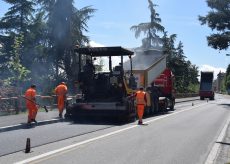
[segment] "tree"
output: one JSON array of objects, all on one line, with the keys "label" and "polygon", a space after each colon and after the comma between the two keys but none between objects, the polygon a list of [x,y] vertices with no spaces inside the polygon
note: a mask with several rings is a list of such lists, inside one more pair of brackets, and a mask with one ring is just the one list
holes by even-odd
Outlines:
[{"label": "tree", "polygon": [[15,38],[15,41],[13,47],[13,51],[11,52],[12,56],[11,60],[9,61],[8,68],[9,69],[11,74],[10,75],[7,81],[7,83],[18,87],[22,84],[21,83],[27,80],[27,75],[28,75],[30,71],[25,68],[21,63],[20,56],[21,56],[21,52],[23,39],[23,35],[19,35],[21,36]]},{"label": "tree", "polygon": [[7,3],[13,6],[9,8],[9,10],[0,21],[0,28],[1,30],[4,29],[6,34],[7,33],[13,32],[26,34],[27,32],[28,26],[30,22],[30,18],[29,18],[35,10],[33,7],[35,4],[30,0],[3,0]]},{"label": "tree", "polygon": [[57,82],[64,79],[69,81],[72,86],[77,79],[78,74],[77,63],[77,59],[76,55],[73,51],[73,49],[76,45],[80,46],[84,46],[85,44],[89,42],[89,38],[82,33],[87,32],[87,22],[95,11],[95,9],[93,9],[89,6],[83,8],[79,10],[73,6],[73,0],[65,0],[67,1],[59,0],[36,0],[41,4],[42,8],[41,10],[46,12],[47,18],[48,31],[49,47],[49,52],[52,56],[54,60],[54,64],[56,72],[56,77]]},{"label": "tree", "polygon": [[162,44],[162,40],[161,39],[157,34],[157,32],[164,32],[164,27],[159,23],[161,23],[161,19],[159,18],[159,14],[155,11],[154,7],[158,6],[154,4],[153,3],[151,0],[148,0],[150,12],[151,12],[151,17],[150,15],[151,20],[150,22],[144,23],[140,23],[139,25],[135,25],[130,28],[132,30],[135,32],[135,37],[138,38],[142,32],[148,36],[142,40],[142,44],[143,48],[150,48],[151,46],[158,47]]},{"label": "tree", "polygon": [[230,44],[230,10],[229,5],[230,7],[230,1],[228,0],[207,0],[208,7],[209,6],[212,10],[205,16],[199,16],[199,20],[201,23],[201,25],[207,24],[212,30],[216,30],[218,32],[211,35],[207,37],[208,45],[215,49],[223,50],[228,48]]},{"label": "tree", "polygon": [[198,78],[198,67],[194,65],[192,65],[190,61],[185,61],[186,57],[184,54],[183,47],[183,43],[180,41],[176,48],[175,46],[176,36],[176,34],[170,35],[168,38],[167,32],[165,32],[162,41],[163,39],[163,54],[168,55],[167,58],[167,67],[171,69],[175,77],[175,87],[176,91],[180,93],[189,92],[195,92],[198,81],[197,76]]},{"label": "tree", "polygon": [[225,87],[228,91],[230,88],[230,63],[227,68],[224,82]]}]

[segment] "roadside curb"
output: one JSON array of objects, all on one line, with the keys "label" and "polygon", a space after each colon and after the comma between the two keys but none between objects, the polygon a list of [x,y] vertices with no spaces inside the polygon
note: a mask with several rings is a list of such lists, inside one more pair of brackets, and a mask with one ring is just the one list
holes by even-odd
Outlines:
[{"label": "roadside curb", "polygon": [[28,129],[32,128],[36,126],[40,126],[50,124],[52,123],[63,122],[66,120],[64,119],[50,119],[52,120],[48,120],[38,121],[36,125],[36,123],[32,123],[32,124],[29,128],[27,124],[28,123],[24,123],[13,125],[2,127],[0,127],[0,133],[3,132],[5,132],[13,130],[24,129]]}]

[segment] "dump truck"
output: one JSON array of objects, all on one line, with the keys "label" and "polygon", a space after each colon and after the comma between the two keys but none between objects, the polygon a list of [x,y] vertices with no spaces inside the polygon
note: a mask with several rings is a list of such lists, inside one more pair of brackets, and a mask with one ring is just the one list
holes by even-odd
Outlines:
[{"label": "dump truck", "polygon": [[[141,85],[145,88],[148,95],[147,101],[147,107],[145,111],[145,115],[150,115],[148,114],[156,113],[162,111],[166,112],[164,111],[174,110],[175,100],[174,79],[174,75],[173,75],[171,70],[167,68],[166,67],[166,59],[167,55],[162,55],[162,51],[154,49],[149,49],[144,51],[139,49],[138,51],[134,51],[136,55],[132,58],[133,62],[133,69],[132,71],[135,78],[136,83],[136,89],[138,89]],[[153,105],[152,99],[151,86],[152,88],[153,84],[158,88],[159,92],[159,103],[158,105],[159,107],[157,112]],[[128,68],[124,68],[127,70],[128,72]]]},{"label": "dump truck", "polygon": [[209,71],[201,71],[200,86],[199,92],[200,100],[204,100],[205,98],[209,98],[210,100],[214,100],[215,95],[214,90],[213,83],[214,73]]},{"label": "dump truck", "polygon": [[[134,104],[134,101],[129,99],[128,96],[134,92],[129,86],[135,83],[132,78],[132,58],[133,52],[129,50],[119,46],[115,47],[87,47],[77,48],[74,50],[78,58],[78,62],[77,66],[79,71],[78,75],[78,79],[77,83],[79,84],[80,94],[74,103],[69,103],[66,107],[66,112],[65,117],[88,117],[92,116],[107,117],[114,117],[120,120],[129,121],[135,120],[136,116],[136,112]],[[93,68],[96,69],[92,71],[88,71],[83,67],[87,60],[93,64],[89,67],[96,66],[95,61],[102,57],[108,59],[107,66],[105,61],[104,64],[104,69],[100,68]],[[123,63],[125,56],[129,62],[130,72],[125,75],[131,78],[125,79],[123,67]],[[113,63],[119,59],[119,63],[116,65]],[[129,81],[130,85],[126,82]]]},{"label": "dump truck", "polygon": [[[144,86],[146,89],[146,91],[150,98],[147,99],[147,102],[148,106],[145,111],[147,115],[159,112],[166,112],[171,110],[172,111],[174,110],[175,100],[174,80],[174,76],[169,68],[165,68],[157,77],[148,82],[148,78],[146,78],[147,73],[144,70],[142,75],[139,70],[136,78],[141,77],[141,80],[139,81],[142,83],[137,85],[139,86]],[[153,93],[151,91],[153,86],[157,87],[159,92],[158,93],[159,96],[158,111],[154,107],[152,100],[152,95]],[[143,83],[142,80],[145,83],[149,85],[143,85]],[[134,69],[133,73],[135,77],[135,70]]]}]

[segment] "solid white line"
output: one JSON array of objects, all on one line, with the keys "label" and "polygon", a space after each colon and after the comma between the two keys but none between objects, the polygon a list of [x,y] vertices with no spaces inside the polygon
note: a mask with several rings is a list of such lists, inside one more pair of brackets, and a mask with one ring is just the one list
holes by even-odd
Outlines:
[{"label": "solid white line", "polygon": [[[132,129],[136,127],[139,127],[139,125],[132,125],[130,126],[125,128],[112,132],[93,138],[80,142],[62,148],[52,151],[46,153],[33,157],[27,159],[16,163],[17,164],[26,164],[31,162],[35,162],[37,160],[41,160],[43,158],[54,155],[55,154],[65,151],[75,148],[81,145],[89,143],[103,138],[116,134]],[[206,103],[199,105],[191,107],[191,108],[185,110],[172,113],[168,115],[158,117],[148,121],[146,121],[146,123],[150,123],[164,118],[169,117],[173,115],[188,111],[202,106],[206,105]]]},{"label": "solid white line", "polygon": [[223,140],[225,136],[228,126],[230,122],[230,117],[229,117],[219,136],[218,137],[217,141],[215,142],[206,160],[205,164],[213,164],[217,156],[220,149],[220,146],[221,144],[217,142],[223,142]]},{"label": "solid white line", "polygon": [[0,127],[0,130],[4,129],[11,128],[23,125],[24,124],[15,124],[17,125],[13,125],[2,127]]}]

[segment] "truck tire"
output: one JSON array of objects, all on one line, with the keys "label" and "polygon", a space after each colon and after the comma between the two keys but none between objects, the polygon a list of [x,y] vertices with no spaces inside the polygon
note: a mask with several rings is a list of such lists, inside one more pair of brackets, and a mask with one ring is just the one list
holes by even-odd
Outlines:
[{"label": "truck tire", "polygon": [[71,119],[72,117],[73,116],[68,113],[65,113],[64,115],[65,119]]},{"label": "truck tire", "polygon": [[172,104],[170,107],[171,112],[172,111],[176,110],[174,109],[175,103],[175,99],[174,102],[173,100],[171,104]]},{"label": "truck tire", "polygon": [[214,100],[214,96],[210,98],[210,100]]},{"label": "truck tire", "polygon": [[163,108],[163,112],[166,113],[168,110],[168,103],[167,99],[165,99]]},{"label": "truck tire", "polygon": [[200,97],[200,100],[204,100],[204,97]]}]

